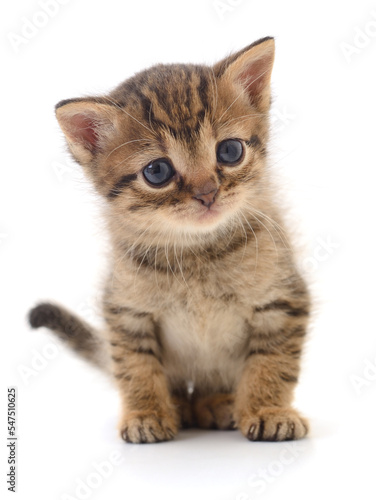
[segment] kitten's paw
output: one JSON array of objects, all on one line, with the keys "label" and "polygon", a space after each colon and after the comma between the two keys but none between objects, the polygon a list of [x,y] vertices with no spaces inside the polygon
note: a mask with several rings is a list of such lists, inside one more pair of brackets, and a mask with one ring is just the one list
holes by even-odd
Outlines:
[{"label": "kitten's paw", "polygon": [[228,430],[235,429],[236,427],[233,417],[233,410],[234,398],[232,394],[225,394],[215,394],[204,397],[198,397],[194,399],[193,406],[194,418],[198,427],[208,429],[215,429]]},{"label": "kitten's paw", "polygon": [[306,436],[309,429],[308,422],[305,418],[301,417],[297,411],[291,408],[282,408],[273,407],[269,408],[261,408],[258,412],[245,414],[241,417],[238,426],[245,437],[252,441],[279,441],[300,439]]},{"label": "kitten's paw", "polygon": [[138,412],[132,412],[123,420],[120,426],[120,432],[121,436],[126,442],[133,443],[152,443],[170,440],[174,438],[178,431],[177,419],[173,416],[165,415],[160,415],[156,413]]}]

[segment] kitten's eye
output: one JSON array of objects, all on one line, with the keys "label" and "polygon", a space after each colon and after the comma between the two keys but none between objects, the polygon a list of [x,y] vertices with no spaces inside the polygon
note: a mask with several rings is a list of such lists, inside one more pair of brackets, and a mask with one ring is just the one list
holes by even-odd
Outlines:
[{"label": "kitten's eye", "polygon": [[174,175],[175,171],[171,164],[167,160],[163,159],[155,160],[143,169],[143,174],[145,178],[148,182],[154,186],[161,186],[169,181]]},{"label": "kitten's eye", "polygon": [[243,155],[243,146],[240,140],[233,139],[229,139],[223,141],[219,143],[217,150],[217,158],[219,162],[227,164],[234,164],[239,162]]}]

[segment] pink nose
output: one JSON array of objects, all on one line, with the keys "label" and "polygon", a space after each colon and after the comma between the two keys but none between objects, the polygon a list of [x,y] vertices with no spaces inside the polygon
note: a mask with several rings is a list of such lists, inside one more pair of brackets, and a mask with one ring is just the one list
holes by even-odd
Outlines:
[{"label": "pink nose", "polygon": [[199,201],[205,206],[208,208],[214,203],[216,195],[218,191],[217,187],[209,192],[196,194],[193,198],[198,200]]}]

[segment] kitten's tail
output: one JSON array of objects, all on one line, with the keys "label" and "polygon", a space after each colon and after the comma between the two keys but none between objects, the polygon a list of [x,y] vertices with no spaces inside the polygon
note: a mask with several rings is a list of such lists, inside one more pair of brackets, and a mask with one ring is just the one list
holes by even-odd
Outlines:
[{"label": "kitten's tail", "polygon": [[96,330],[87,323],[61,306],[56,305],[49,303],[42,303],[30,310],[28,317],[29,322],[32,328],[46,327],[55,332],[59,338],[66,342],[72,350],[73,350],[83,358],[102,370],[107,368],[108,364],[106,359],[106,346],[104,340],[100,338]]}]

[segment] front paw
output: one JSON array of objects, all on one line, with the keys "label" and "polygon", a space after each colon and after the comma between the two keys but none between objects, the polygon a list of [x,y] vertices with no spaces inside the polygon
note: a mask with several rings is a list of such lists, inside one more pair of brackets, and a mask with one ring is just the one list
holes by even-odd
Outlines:
[{"label": "front paw", "polygon": [[122,419],[120,426],[120,432],[121,436],[126,442],[133,443],[152,443],[170,440],[174,438],[178,431],[177,418],[173,415],[162,414],[157,412],[132,412]]},{"label": "front paw", "polygon": [[252,441],[280,441],[301,439],[307,435],[309,429],[307,420],[300,416],[298,412],[291,408],[285,408],[271,407],[269,408],[262,408],[256,412],[244,412],[238,422],[238,426],[245,437]]}]

